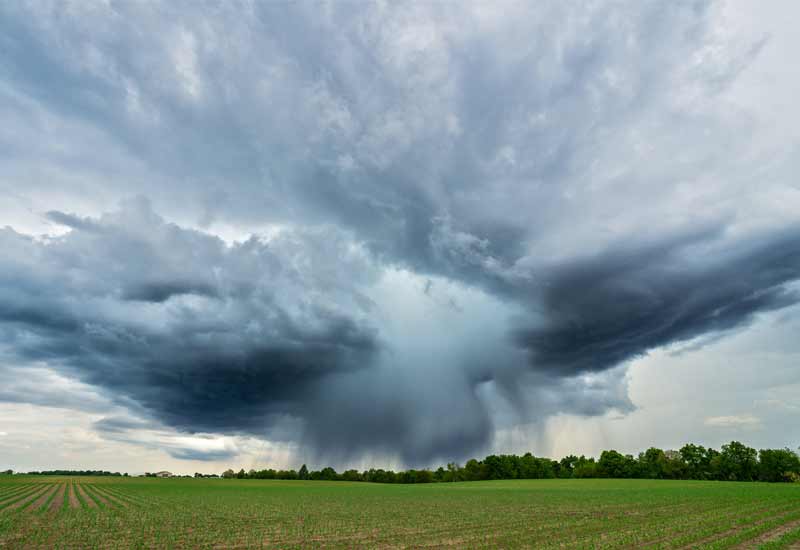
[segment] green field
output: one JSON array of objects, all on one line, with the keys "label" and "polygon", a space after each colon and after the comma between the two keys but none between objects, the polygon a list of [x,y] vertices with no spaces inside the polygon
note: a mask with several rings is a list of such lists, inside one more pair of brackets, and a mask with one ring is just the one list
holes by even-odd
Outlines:
[{"label": "green field", "polygon": [[68,478],[16,476],[0,478],[0,547],[7,548],[182,548],[436,547],[625,548],[800,548],[800,485],[720,482],[621,480],[523,480],[414,485],[383,485],[367,483],[196,479],[106,478]]}]

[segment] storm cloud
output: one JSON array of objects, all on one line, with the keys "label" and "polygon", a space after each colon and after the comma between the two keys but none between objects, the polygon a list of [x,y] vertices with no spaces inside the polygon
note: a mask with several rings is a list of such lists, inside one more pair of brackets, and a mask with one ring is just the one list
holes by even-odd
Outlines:
[{"label": "storm cloud", "polygon": [[[7,372],[47,372],[95,391],[92,411],[108,409],[108,418],[92,424],[102,437],[159,448],[180,459],[221,460],[237,455],[234,447],[147,440],[147,430],[256,437],[297,444],[305,456],[342,463],[371,455],[417,465],[490,450],[496,432],[562,413],[590,416],[633,411],[624,376],[628,362],[659,348],[720,337],[799,301],[800,230],[791,128],[765,123],[761,103],[741,100],[750,69],[771,46],[771,36],[740,37],[728,23],[725,3],[465,4],[462,9],[433,4],[235,4],[42,4],[0,4],[0,189],[5,227],[0,233],[0,359]],[[27,382],[0,391],[1,400],[77,407],[76,402]]]},{"label": "storm cloud", "polygon": [[[366,367],[380,348],[377,335],[360,313],[354,284],[369,278],[372,269],[360,254],[338,239],[335,231],[278,236],[267,243],[254,238],[229,247],[217,238],[164,223],[141,198],[91,224],[91,228],[76,226],[64,236],[38,243],[7,228],[1,238],[6,253],[2,281],[4,307],[0,311],[7,342],[16,356],[27,361],[45,361],[77,373],[83,381],[132,398],[173,426],[185,429],[234,430],[262,427],[268,414],[292,413],[308,384],[329,373]],[[329,278],[339,268],[355,273],[351,280]]]},{"label": "storm cloud", "polygon": [[794,305],[800,298],[799,293],[787,285],[800,277],[800,230],[793,228],[784,232],[758,236],[753,239],[720,245],[698,239],[669,241],[626,250],[619,249],[569,261],[548,270],[542,275],[540,296],[543,321],[540,326],[515,330],[515,342],[531,351],[531,362],[536,368],[555,371],[563,375],[605,370],[654,348],[696,338],[701,335],[733,329],[751,321],[755,314]]}]

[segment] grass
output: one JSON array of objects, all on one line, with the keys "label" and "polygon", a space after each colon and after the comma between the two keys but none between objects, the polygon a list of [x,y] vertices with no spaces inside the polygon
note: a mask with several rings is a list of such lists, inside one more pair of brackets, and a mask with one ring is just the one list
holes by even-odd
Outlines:
[{"label": "grass", "polygon": [[[64,478],[19,476],[0,479],[0,515],[0,547],[61,548],[287,548],[419,547],[638,548],[790,548],[800,539],[800,485],[677,481],[615,480],[527,480],[418,485],[383,485],[363,483],[240,480],[113,478]],[[69,502],[67,491],[60,509],[34,508],[39,498],[26,498],[62,483],[80,485],[93,506],[81,495],[75,508]]]}]

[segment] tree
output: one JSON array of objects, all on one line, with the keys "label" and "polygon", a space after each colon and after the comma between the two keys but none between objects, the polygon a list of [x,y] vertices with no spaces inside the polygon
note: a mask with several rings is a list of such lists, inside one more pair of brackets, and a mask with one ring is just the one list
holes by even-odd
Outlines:
[{"label": "tree", "polygon": [[569,478],[573,477],[573,472],[576,464],[578,460],[578,457],[574,455],[569,455],[559,460],[559,477],[564,478]]},{"label": "tree", "polygon": [[664,470],[663,474],[666,479],[686,479],[687,475],[686,466],[683,461],[679,452],[674,450],[668,450],[664,452],[665,459]]},{"label": "tree", "polygon": [[692,444],[685,444],[679,451],[685,470],[685,476],[691,479],[707,480],[714,479],[719,479],[719,452],[712,448],[705,449],[705,447]]},{"label": "tree", "polygon": [[635,470],[635,462],[632,456],[628,455],[624,455],[614,450],[602,451],[600,458],[597,463],[597,471],[602,477],[619,478],[626,478],[633,477]]},{"label": "tree", "polygon": [[485,458],[483,462],[486,468],[487,476],[488,479],[515,479],[519,477],[519,457],[512,455],[490,455]]},{"label": "tree", "polygon": [[640,476],[645,478],[656,479],[664,479],[667,468],[667,459],[663,450],[652,447],[643,453],[640,453],[638,463]]},{"label": "tree", "polygon": [[499,456],[495,455],[489,455],[484,459],[483,463],[485,466],[488,479],[502,479],[502,466],[501,461]]},{"label": "tree", "polygon": [[756,478],[758,469],[757,454],[756,450],[736,441],[732,441],[730,444],[723,445],[720,453],[716,460],[716,465],[720,479],[736,481],[751,481]]},{"label": "tree", "polygon": [[454,482],[460,480],[461,476],[461,469],[459,465],[455,462],[451,462],[447,464],[447,473],[443,481]]},{"label": "tree", "polygon": [[416,470],[416,478],[415,483],[429,483],[433,482],[433,475],[431,471],[426,469]]},{"label": "tree", "polygon": [[575,461],[573,472],[573,478],[592,478],[599,477],[598,466],[594,459],[595,458],[587,458],[583,455]]},{"label": "tree", "polygon": [[331,467],[326,467],[321,471],[322,475],[322,479],[332,481],[337,479],[338,475],[336,471]]},{"label": "tree", "polygon": [[475,459],[471,459],[467,461],[463,470],[465,479],[469,481],[475,481],[488,479],[488,472],[485,464],[481,461]]},{"label": "tree", "polygon": [[785,449],[763,449],[759,451],[759,456],[758,479],[762,481],[774,482],[791,481],[800,475],[800,457],[794,452],[787,448]]},{"label": "tree", "polygon": [[[558,461],[536,456],[529,452],[521,456],[509,454],[491,455],[482,460],[469,459],[463,468],[453,461],[433,471],[412,469],[396,472],[390,470],[372,469],[360,473],[355,470],[348,470],[339,475],[332,467],[310,472],[305,464],[298,470],[251,470],[246,474],[243,469],[237,473],[229,469],[221,475],[226,478],[274,479],[300,479],[342,481],[360,481],[380,483],[418,483],[486,480],[491,479],[589,478],[709,479],[751,481],[756,479],[764,481],[800,481],[800,455],[788,449],[763,449],[759,452],[735,440],[718,450],[688,443],[679,450],[664,450],[652,447],[640,453],[637,458],[611,450],[604,450],[598,459],[569,455]],[[120,475],[119,473],[88,471],[75,472],[56,470],[40,474],[59,475]],[[200,474],[196,472],[195,477],[218,477]]]},{"label": "tree", "polygon": [[357,470],[353,469],[349,469],[341,474],[340,479],[344,481],[362,481],[361,474]]}]

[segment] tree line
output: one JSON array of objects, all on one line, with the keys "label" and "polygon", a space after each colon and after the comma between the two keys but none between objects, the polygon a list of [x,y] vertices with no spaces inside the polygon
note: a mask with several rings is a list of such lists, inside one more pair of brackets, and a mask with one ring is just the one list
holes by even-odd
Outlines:
[{"label": "tree line", "polygon": [[298,470],[281,470],[269,469],[244,471],[225,470],[221,478],[256,479],[354,481],[403,484],[510,479],[587,478],[616,478],[785,482],[800,482],[800,456],[789,448],[756,450],[737,441],[733,441],[717,450],[689,443],[676,451],[650,448],[636,456],[623,454],[613,450],[603,451],[599,458],[570,455],[558,460],[540,457],[527,453],[521,456],[510,454],[490,455],[481,460],[471,459],[462,466],[455,463],[436,469],[411,469],[397,472],[381,469],[371,469],[360,472],[352,469],[339,473],[330,467],[310,472],[305,464]]}]

